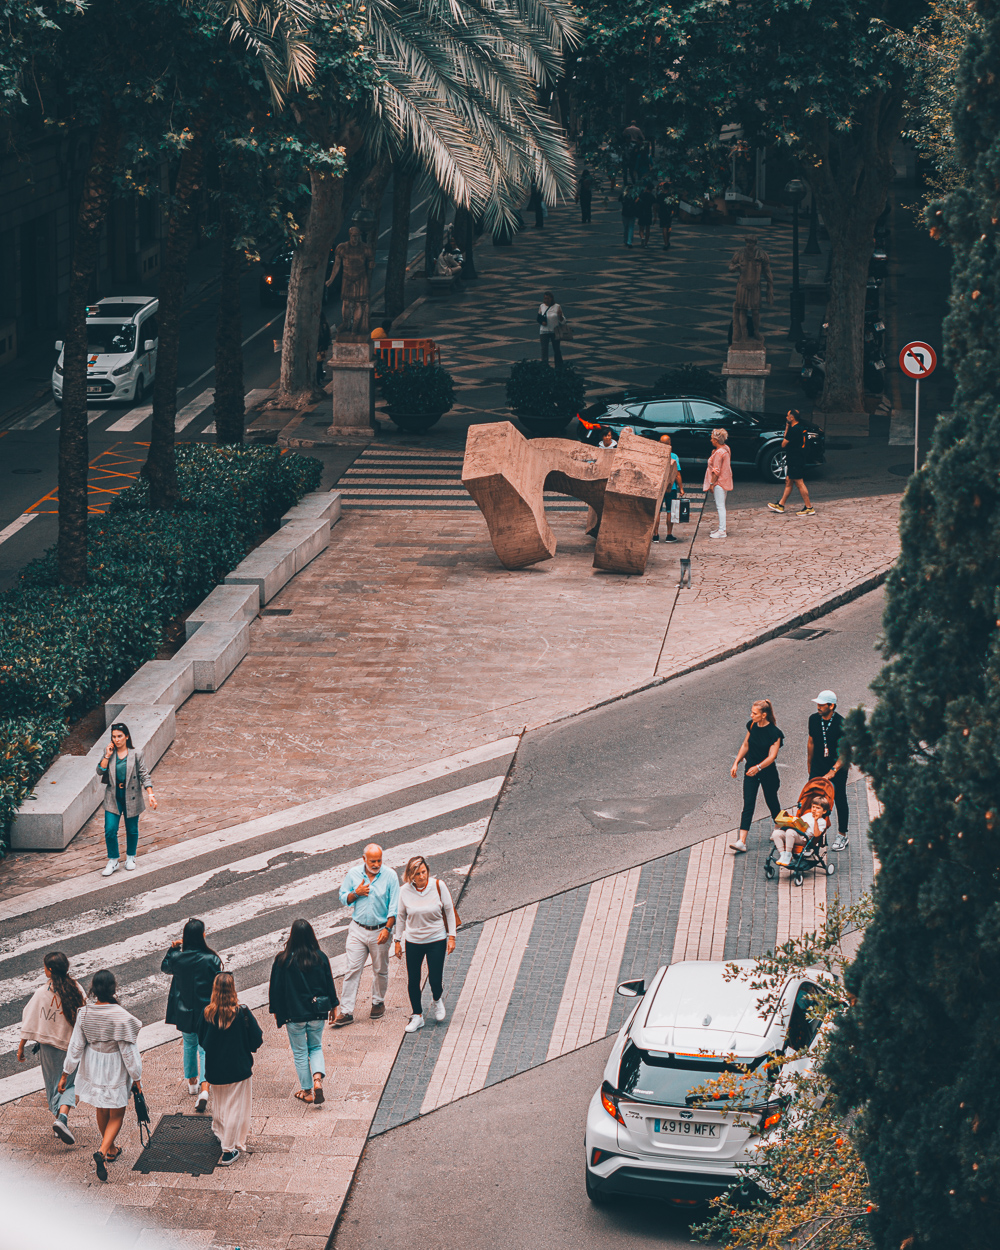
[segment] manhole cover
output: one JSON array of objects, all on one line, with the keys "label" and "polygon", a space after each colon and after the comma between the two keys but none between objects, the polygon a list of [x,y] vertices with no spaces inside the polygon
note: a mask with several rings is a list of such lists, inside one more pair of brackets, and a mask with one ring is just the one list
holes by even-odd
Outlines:
[{"label": "manhole cover", "polygon": [[174,1114],[161,1117],[151,1138],[131,1170],[147,1174],[152,1172],[189,1174],[194,1176],[211,1174],[221,1157],[221,1145],[212,1130],[211,1118],[206,1116]]},{"label": "manhole cover", "polygon": [[265,608],[260,611],[260,616],[282,616],[282,617],[291,615],[293,610],[289,609],[281,609]]},{"label": "manhole cover", "polygon": [[788,632],[783,635],[784,638],[795,640],[813,640],[820,637],[835,631],[824,629],[818,629],[800,628]]}]

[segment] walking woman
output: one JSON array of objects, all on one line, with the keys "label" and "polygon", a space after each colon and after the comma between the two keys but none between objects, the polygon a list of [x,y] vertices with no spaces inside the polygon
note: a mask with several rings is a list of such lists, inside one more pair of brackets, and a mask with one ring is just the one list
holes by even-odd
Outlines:
[{"label": "walking woman", "polygon": [[718,525],[716,530],[711,532],[710,538],[727,538],[727,522],[726,495],[733,487],[730,450],[727,445],[728,433],[723,427],[712,430],[711,441],[713,451],[708,460],[703,485],[705,491],[712,491],[718,515]]},{"label": "walking woman", "polygon": [[198,1029],[199,1039],[206,1055],[206,1074],[211,1087],[212,1107],[212,1128],[222,1147],[221,1165],[227,1166],[237,1162],[240,1152],[248,1153],[246,1142],[251,1123],[253,1055],[262,1045],[263,1035],[259,1025],[249,1009],[239,1003],[232,974],[220,972],[215,978],[210,1002],[204,1010]]},{"label": "walking woman", "polygon": [[79,985],[69,974],[69,959],[62,952],[51,952],[43,957],[47,983],[35,991],[22,1012],[21,1033],[17,1051],[17,1062],[25,1061],[25,1043],[33,1042],[38,1053],[49,1107],[54,1119],[51,1129],[59,1139],[70,1146],[76,1139],[68,1125],[68,1112],[77,1104],[73,1080],[68,1081],[60,1093],[60,1081],[68,1048],[79,1009],[84,1005],[85,996]]},{"label": "walking woman", "polygon": [[765,801],[772,817],[776,818],[781,809],[778,794],[780,783],[776,760],[785,736],[776,724],[771,700],[763,699],[753,703],[746,736],[737,754],[731,769],[731,777],[737,777],[740,761],[746,760],[743,783],[743,808],[740,819],[739,836],[729,845],[737,854],[746,851],[748,831],[753,819],[759,789],[763,789]]},{"label": "walking woman", "polygon": [[106,1164],[116,1161],[122,1151],[114,1143],[121,1128],[132,1088],[141,1090],[142,1061],[136,1042],[142,1024],[117,1002],[115,975],[109,970],[99,970],[93,975],[87,1004],[79,1008],[58,1087],[59,1093],[66,1093],[74,1073],[77,1097],[95,1108],[98,1128],[102,1136],[100,1149],[93,1154],[98,1180],[107,1181]]},{"label": "walking woman", "polygon": [[301,1101],[318,1105],[324,1102],[323,1081],[325,1074],[322,1040],[326,1020],[333,1022],[338,1001],[329,959],[321,949],[311,924],[306,919],[297,919],[292,924],[284,950],[274,960],[270,977],[268,1010],[275,1018],[277,1027],[286,1029],[300,1088],[295,1095]]},{"label": "walking woman", "polygon": [[175,1025],[183,1036],[183,1066],[189,1094],[196,1097],[195,1112],[204,1112],[208,1104],[209,1086],[205,1074],[205,1053],[198,1040],[198,1026],[211,997],[215,977],[222,969],[222,959],[206,944],[204,922],[192,917],[186,922],[181,939],[174,941],[161,964],[161,971],[172,976],[165,1017],[166,1023]]},{"label": "walking woman", "polygon": [[[426,958],[435,1019],[439,1022],[445,1020],[446,1012],[443,997],[443,972],[445,956],[455,950],[456,918],[454,904],[447,885],[438,878],[431,881],[429,869],[423,857],[415,856],[408,861],[399,895],[397,925],[405,946],[409,998],[412,1015],[404,1031],[412,1033],[424,1026],[421,997],[422,964]],[[398,959],[402,954],[402,943],[397,939],[394,951]]]},{"label": "walking woman", "polygon": [[126,835],[126,871],[135,870],[138,839],[138,817],[145,808],[147,798],[152,809],[156,809],[157,801],[153,793],[150,775],[144,763],[142,753],[134,748],[128,726],[123,723],[114,723],[111,728],[111,740],[96,770],[105,783],[104,812],[105,836],[108,861],[101,875],[109,877],[119,868],[119,846],[118,833],[121,817],[125,817]]}]

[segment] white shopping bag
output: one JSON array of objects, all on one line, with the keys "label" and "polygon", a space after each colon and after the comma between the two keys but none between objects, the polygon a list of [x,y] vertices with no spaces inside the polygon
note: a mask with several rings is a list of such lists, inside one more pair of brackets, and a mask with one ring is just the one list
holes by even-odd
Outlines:
[{"label": "white shopping bag", "polygon": [[675,498],[670,501],[670,517],[671,523],[679,523],[680,519],[680,502],[679,498]]}]

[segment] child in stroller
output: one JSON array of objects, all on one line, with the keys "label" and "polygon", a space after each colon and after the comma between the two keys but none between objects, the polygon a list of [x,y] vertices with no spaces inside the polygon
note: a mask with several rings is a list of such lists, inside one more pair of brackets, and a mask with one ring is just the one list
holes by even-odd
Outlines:
[{"label": "child in stroller", "polygon": [[793,875],[794,884],[802,885],[803,873],[818,867],[830,876],[835,872],[835,865],[827,862],[825,856],[826,832],[829,827],[829,815],[834,797],[832,783],[823,778],[812,778],[803,789],[795,809],[779,813],[772,836],[774,845],[765,864],[765,874],[769,879],[774,877],[778,868],[787,868]]}]

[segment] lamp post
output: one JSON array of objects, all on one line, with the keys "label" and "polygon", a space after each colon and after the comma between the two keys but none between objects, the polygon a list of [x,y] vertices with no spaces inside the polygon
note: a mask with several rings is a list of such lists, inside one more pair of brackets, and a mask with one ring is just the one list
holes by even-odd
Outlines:
[{"label": "lamp post", "polygon": [[821,250],[818,241],[818,211],[815,193],[811,191],[810,198],[810,211],[808,240],[803,254],[811,256],[820,254]]},{"label": "lamp post", "polygon": [[791,179],[784,188],[785,201],[791,205],[793,210],[792,271],[792,287],[790,297],[790,327],[787,338],[797,342],[802,336],[802,323],[804,316],[804,301],[799,282],[799,251],[798,247],[799,229],[799,209],[806,192],[805,184],[799,179]]}]

